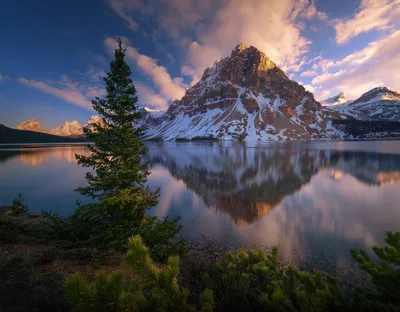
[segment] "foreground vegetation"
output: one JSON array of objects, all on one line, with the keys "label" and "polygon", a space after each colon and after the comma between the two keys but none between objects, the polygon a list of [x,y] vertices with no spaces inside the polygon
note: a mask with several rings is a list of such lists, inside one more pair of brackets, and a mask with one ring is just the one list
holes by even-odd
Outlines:
[{"label": "foreground vegetation", "polygon": [[370,277],[372,287],[365,289],[354,288],[349,292],[343,292],[341,286],[332,276],[320,271],[301,271],[291,266],[286,268],[279,265],[278,249],[273,249],[270,255],[258,250],[239,250],[234,253],[229,252],[218,259],[204,260],[191,249],[183,256],[170,256],[166,262],[154,261],[139,234],[128,239],[126,254],[114,249],[101,249],[77,246],[64,241],[52,240],[45,236],[43,220],[23,216],[1,215],[0,220],[0,239],[1,243],[0,262],[0,306],[2,311],[68,311],[72,309],[79,311],[263,311],[400,311],[400,233],[387,232],[386,246],[372,248],[379,261],[373,262],[365,251],[351,251],[354,258]]},{"label": "foreground vegetation", "polygon": [[267,255],[259,250],[240,250],[235,253],[228,252],[220,259],[207,262],[187,251],[177,219],[149,217],[146,212],[158,202],[159,190],[152,191],[145,185],[149,171],[142,157],[147,151],[138,138],[142,130],[132,126],[138,119],[136,90],[130,77],[131,72],[126,62],[122,41],[119,42],[105,79],[107,95],[104,99],[97,98],[92,102],[95,110],[104,117],[104,126],[94,125],[94,129],[85,129],[85,133],[95,145],[89,146],[91,157],[77,155],[78,163],[92,170],[86,174],[87,185],[76,190],[93,200],[89,203],[78,207],[68,220],[50,212],[31,215],[21,195],[15,199],[6,214],[0,216],[0,311],[150,311],[355,311],[383,311],[398,310],[400,303],[400,233],[387,232],[387,246],[372,248],[380,262],[375,264],[364,251],[351,250],[354,258],[369,275],[374,286],[370,289],[355,289],[350,293],[344,294],[338,282],[327,273],[301,271],[294,267],[283,268],[279,266],[277,248]]}]

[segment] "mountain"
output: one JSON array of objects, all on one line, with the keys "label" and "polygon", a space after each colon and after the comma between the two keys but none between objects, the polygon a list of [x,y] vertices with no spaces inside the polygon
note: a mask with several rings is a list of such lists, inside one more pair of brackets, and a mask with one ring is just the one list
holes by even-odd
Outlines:
[{"label": "mountain", "polygon": [[0,124],[0,144],[31,143],[55,143],[82,142],[86,140],[83,138],[71,138],[53,135],[46,133],[41,132],[24,130],[12,129]]},{"label": "mountain", "polygon": [[57,127],[50,130],[50,133],[54,135],[65,136],[79,136],[83,134],[83,129],[79,122],[78,121],[74,121],[70,122],[66,121],[62,126]]},{"label": "mountain", "polygon": [[386,87],[377,87],[363,94],[357,100],[340,105],[331,106],[330,108],[344,115],[350,116],[356,119],[361,120],[398,121],[400,121],[400,93],[394,90],[392,90]]},{"label": "mountain", "polygon": [[141,113],[141,117],[135,124],[136,127],[139,127],[143,129],[145,133],[153,129],[160,124],[162,120],[161,118],[156,116],[144,108],[139,108],[139,112]]},{"label": "mountain", "polygon": [[102,118],[97,115],[93,115],[87,122],[82,125],[77,121],[70,122],[66,121],[63,125],[56,127],[48,131],[44,127],[40,122],[33,118],[33,119],[21,122],[21,124],[15,129],[22,130],[26,130],[38,132],[47,133],[59,136],[71,136],[78,137],[84,135],[83,129],[85,128],[94,129],[94,124],[98,124],[102,127],[104,126],[104,122]]},{"label": "mountain", "polygon": [[32,119],[24,121],[19,124],[16,129],[19,130],[25,130],[39,132],[43,133],[47,133],[47,131],[41,123],[34,118],[32,118]]},{"label": "mountain", "polygon": [[153,129],[147,132],[145,139],[159,139],[168,140],[204,138],[226,140],[272,140],[333,138],[342,137],[342,133],[332,126],[331,118],[339,118],[340,114],[323,108],[314,98],[313,94],[305,90],[303,86],[289,79],[285,73],[262,52],[255,47],[238,44],[229,56],[224,58],[205,70],[200,81],[188,89],[181,100],[173,102],[167,111],[162,117],[162,122]]},{"label": "mountain", "polygon": [[331,98],[327,99],[323,101],[321,101],[321,104],[324,106],[332,106],[341,104],[349,102],[345,97],[343,92],[342,92],[337,95]]},{"label": "mountain", "polygon": [[[89,120],[85,123],[83,124],[82,128],[87,128],[91,130],[95,130],[93,125],[96,124],[100,125],[100,127],[104,127],[105,124],[103,118],[97,115],[92,115]],[[83,135],[83,130],[82,133]]]}]

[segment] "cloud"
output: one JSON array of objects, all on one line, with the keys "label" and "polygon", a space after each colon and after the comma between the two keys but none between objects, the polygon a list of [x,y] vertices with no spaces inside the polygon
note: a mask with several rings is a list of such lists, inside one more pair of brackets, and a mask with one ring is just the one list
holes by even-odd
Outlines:
[{"label": "cloud", "polygon": [[4,81],[5,80],[1,73],[0,74],[0,82]]},{"label": "cloud", "polygon": [[317,71],[313,70],[307,70],[309,71],[304,71],[299,75],[302,77],[312,77],[317,75],[318,74]]},{"label": "cloud", "polygon": [[[172,78],[165,67],[157,64],[157,60],[147,56],[139,53],[135,48],[131,46],[127,43],[125,43],[126,47],[126,56],[130,59],[135,62],[136,66],[142,70],[144,74],[145,74],[152,79],[152,81],[159,91],[159,94],[166,100],[172,100],[179,99],[185,94],[186,86],[183,81],[181,77]],[[112,38],[107,38],[105,41],[106,46],[111,50],[114,50],[116,46],[116,40]]]},{"label": "cloud", "polygon": [[135,3],[141,1],[120,0],[106,0],[106,1],[115,12],[126,22],[127,22],[130,29],[136,31],[138,28],[138,23],[126,13],[124,12],[129,11],[135,9]]},{"label": "cloud", "polygon": [[91,98],[92,99],[96,97],[101,97],[105,95],[105,91],[102,87],[98,86],[89,86],[75,82],[71,80],[66,76],[61,76],[60,80],[47,82],[25,79],[27,78],[22,77],[18,79],[20,83],[34,88],[39,90],[44,93],[52,95],[61,99],[67,102],[71,103],[88,110],[92,110]]},{"label": "cloud", "polygon": [[304,64],[304,57],[308,50],[311,42],[300,33],[304,26],[304,22],[314,20],[327,20],[328,16],[323,12],[318,11],[314,0],[220,0],[216,1],[206,0],[201,1],[193,0],[107,0],[114,9],[122,10],[123,14],[130,16],[142,15],[150,18],[155,21],[160,31],[176,40],[178,44],[184,53],[181,66],[181,74],[191,78],[192,84],[198,81],[206,67],[210,66],[215,61],[228,55],[238,42],[242,42],[247,45],[252,45],[263,51],[275,62],[285,70],[299,71]]},{"label": "cloud", "polygon": [[400,29],[381,39],[371,42],[363,49],[356,51],[337,61],[324,60],[325,68],[329,68],[330,72],[326,71],[312,80],[312,85],[320,85],[323,90],[342,90],[348,99],[356,99],[363,93],[376,86],[384,85],[394,89],[400,89],[400,71],[394,70],[400,63]]},{"label": "cloud", "polygon": [[102,80],[102,78],[106,76],[106,73],[104,71],[104,70],[98,68],[92,65],[90,65],[88,69],[87,73],[91,79],[92,80],[97,82]]},{"label": "cloud", "polygon": [[147,1],[139,0],[107,0],[107,2],[114,11],[129,24],[132,30],[137,30],[139,25],[132,17],[133,13],[137,15],[141,14],[147,17],[151,17],[162,30],[167,31],[169,35],[176,39],[180,37],[182,33],[189,29],[195,28],[198,21],[202,20],[203,17],[211,12],[212,4],[213,4],[212,0],[204,0],[200,1],[196,0],[151,0]]},{"label": "cloud", "polygon": [[305,83],[299,81],[298,83],[302,85],[306,90],[312,93],[314,93],[316,91],[315,87],[309,84],[305,84]]},{"label": "cloud", "polygon": [[151,107],[151,111],[166,111],[168,108],[168,101],[160,95],[158,94],[152,89],[148,87],[143,84],[136,82],[135,81],[135,86],[137,90],[138,94],[139,102],[142,106],[149,106]]},{"label": "cloud", "polygon": [[400,0],[361,0],[359,12],[349,19],[341,19],[334,21],[336,33],[336,41],[339,45],[347,42],[352,38],[362,33],[368,32],[374,29],[379,30],[386,29],[394,26],[394,24],[400,20]]},{"label": "cloud", "polygon": [[260,49],[285,70],[298,71],[303,64],[305,55],[308,51],[311,41],[301,35],[301,28],[298,21],[305,18],[310,18],[314,13],[306,13],[310,5],[310,1],[278,0],[265,1],[261,0],[250,0],[246,1],[236,0],[222,2],[211,23],[198,29],[197,34],[197,40],[193,41],[188,47],[187,61],[182,68],[182,74],[186,75],[190,74],[193,79],[198,79],[206,67],[212,65],[213,61],[228,55],[238,42],[242,42],[247,45],[252,45]]}]

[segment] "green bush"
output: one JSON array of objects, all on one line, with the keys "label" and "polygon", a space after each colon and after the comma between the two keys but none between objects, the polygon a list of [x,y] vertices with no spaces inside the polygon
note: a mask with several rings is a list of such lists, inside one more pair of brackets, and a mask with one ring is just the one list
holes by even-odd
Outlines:
[{"label": "green bush", "polygon": [[400,307],[400,232],[395,232],[395,233],[388,231],[386,234],[386,238],[387,246],[373,246],[372,249],[375,254],[379,259],[379,263],[374,263],[364,250],[359,251],[352,249],[351,252],[353,257],[360,265],[361,269],[368,273],[371,278],[372,282],[377,288],[374,290],[366,290],[358,289],[355,298],[355,305],[363,308],[364,311],[379,311],[392,310],[395,306]]},{"label": "green bush", "polygon": [[210,274],[204,274],[208,287],[214,291],[218,311],[336,311],[346,308],[344,296],[336,280],[326,273],[320,272],[311,273],[300,271],[290,265],[287,269],[280,268],[278,264],[278,252],[275,247],[270,255],[265,255],[261,250],[239,250],[235,255],[229,252],[223,260],[218,262]]},{"label": "green bush", "polygon": [[[143,243],[142,238],[139,235],[129,238],[128,245],[128,251],[125,258],[125,262],[133,269],[133,278],[129,280],[125,280],[124,276],[121,272],[113,273],[110,277],[104,274],[100,274],[96,276],[95,280],[89,283],[79,274],[75,273],[68,278],[65,283],[65,287],[68,299],[76,311],[189,311],[195,311],[195,307],[187,303],[188,290],[179,286],[178,282],[179,268],[179,257],[177,256],[168,258],[167,264],[161,267],[156,266],[151,259],[149,250]],[[212,291],[208,290],[201,295],[202,312],[212,311],[213,301]]]},{"label": "green bush", "polygon": [[259,250],[240,250],[235,254],[228,252],[222,260],[216,263],[210,271],[204,274],[206,285],[200,295],[190,298],[199,298],[199,302],[188,302],[189,290],[181,286],[182,281],[179,274],[179,257],[170,257],[166,265],[159,267],[152,262],[149,250],[138,235],[129,239],[128,250],[125,260],[133,270],[133,278],[126,281],[121,273],[115,273],[110,276],[100,275],[91,283],[86,282],[78,273],[68,278],[65,285],[70,303],[80,311],[194,311],[197,303],[202,312],[221,311],[351,311],[399,311],[399,292],[400,286],[399,271],[400,233],[388,232],[386,240],[389,246],[373,247],[374,252],[383,262],[374,264],[363,250],[359,252],[352,250],[352,254],[370,276],[376,287],[376,291],[359,289],[345,298],[336,280],[326,273],[317,271],[313,272],[301,271],[291,266],[283,268],[278,265],[278,252],[275,247],[268,256]]}]

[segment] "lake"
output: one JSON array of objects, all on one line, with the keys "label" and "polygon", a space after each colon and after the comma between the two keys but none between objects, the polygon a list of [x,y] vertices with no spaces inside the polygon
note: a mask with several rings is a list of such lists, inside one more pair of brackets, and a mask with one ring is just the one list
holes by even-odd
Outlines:
[{"label": "lake", "polygon": [[[385,230],[400,231],[400,141],[320,142],[322,141],[255,144],[198,142],[180,143],[147,143],[151,175],[148,182],[151,188],[162,187],[159,203],[150,213],[159,216],[181,216],[184,237],[195,243],[203,237],[215,239],[227,245],[269,249],[273,246],[278,246],[282,260],[304,267],[325,268],[331,273],[340,275],[344,267],[352,269],[349,248],[361,248],[384,243]],[[85,169],[76,164],[74,154],[89,154],[84,145],[27,145],[1,147],[0,152],[0,205],[8,205],[18,192],[22,193],[31,211],[52,210],[66,217],[74,211],[76,200],[86,201],[74,189],[85,184]]]}]

